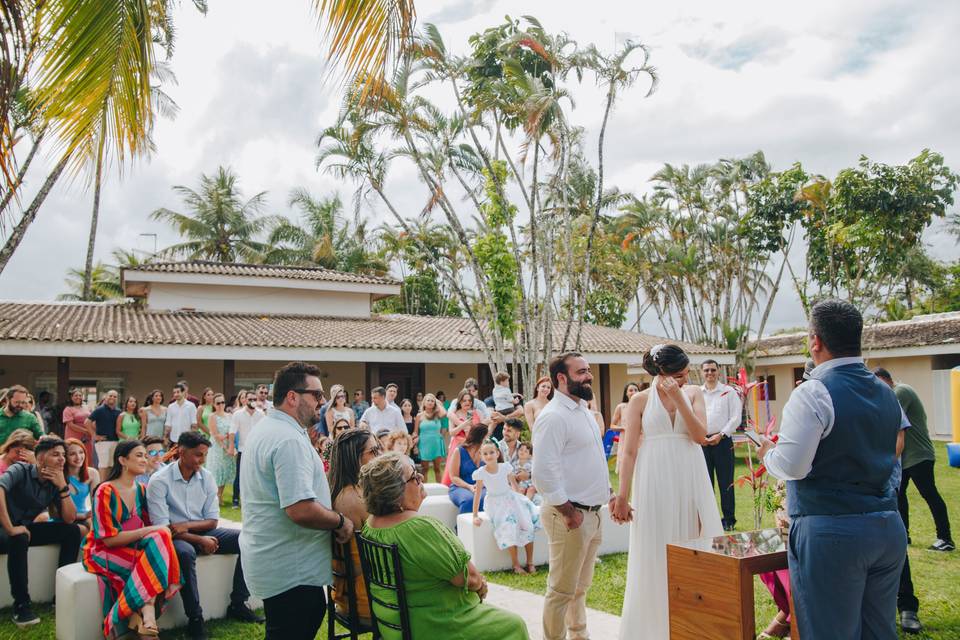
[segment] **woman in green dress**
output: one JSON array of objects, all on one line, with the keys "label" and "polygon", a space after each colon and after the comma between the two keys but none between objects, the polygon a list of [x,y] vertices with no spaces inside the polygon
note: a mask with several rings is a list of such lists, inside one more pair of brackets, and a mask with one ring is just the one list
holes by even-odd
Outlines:
[{"label": "woman in green dress", "polygon": [[203,392],[200,404],[197,409],[197,427],[209,440],[211,437],[211,433],[209,425],[210,417],[214,410],[214,405],[213,405],[215,393],[211,388],[207,387]]},{"label": "woman in green dress", "polygon": [[[361,469],[360,485],[370,517],[361,534],[366,538],[382,544],[398,544],[413,638],[441,637],[447,640],[472,640],[479,637],[501,640],[528,640],[529,636],[524,622],[518,615],[483,603],[487,590],[487,581],[470,560],[470,556],[457,537],[437,519],[417,513],[426,494],[422,484],[423,479],[406,456],[391,452],[372,460]],[[399,616],[396,611],[374,604],[373,609],[377,618],[399,625]],[[396,602],[395,593],[373,586],[372,594],[387,602]],[[383,640],[400,639],[400,633],[381,626]]]},{"label": "woman in green dress", "polygon": [[133,396],[128,396],[125,403],[123,412],[118,416],[116,424],[116,433],[120,441],[129,440],[138,440],[141,438],[142,424],[139,409],[139,404],[137,398]]}]

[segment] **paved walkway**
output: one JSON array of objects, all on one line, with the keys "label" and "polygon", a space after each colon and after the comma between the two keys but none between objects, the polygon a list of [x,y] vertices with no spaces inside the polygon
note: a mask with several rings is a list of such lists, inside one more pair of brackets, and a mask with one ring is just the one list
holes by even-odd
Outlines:
[{"label": "paved walkway", "polygon": [[[510,588],[488,581],[488,594],[486,602],[498,607],[518,614],[525,620],[529,634],[530,640],[542,640],[542,615],[544,599],[541,595],[525,591]],[[591,637],[601,639],[611,639],[616,638],[619,630],[620,618],[611,614],[587,608],[588,627]]]}]

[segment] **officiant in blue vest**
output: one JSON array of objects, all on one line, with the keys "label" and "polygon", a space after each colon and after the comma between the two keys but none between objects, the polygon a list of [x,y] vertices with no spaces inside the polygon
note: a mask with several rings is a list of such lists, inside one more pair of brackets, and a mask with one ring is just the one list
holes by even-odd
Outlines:
[{"label": "officiant in blue vest", "polygon": [[815,366],[808,380],[794,390],[784,408],[778,443],[765,440],[758,453],[771,474],[787,481],[787,506],[791,521],[788,550],[789,571],[798,628],[803,640],[868,639],[895,640],[897,591],[907,543],[906,532],[897,510],[897,499],[890,480],[896,459],[896,444],[903,416],[895,394],[866,368],[861,356],[862,314],[849,302],[825,299],[811,309],[808,345]]}]

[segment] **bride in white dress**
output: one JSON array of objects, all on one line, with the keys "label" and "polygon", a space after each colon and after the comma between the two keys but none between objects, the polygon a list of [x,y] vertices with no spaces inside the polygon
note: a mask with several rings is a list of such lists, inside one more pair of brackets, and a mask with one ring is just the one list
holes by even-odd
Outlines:
[{"label": "bride in white dress", "polygon": [[644,368],[655,377],[651,388],[633,395],[624,413],[625,439],[620,448],[621,475],[612,518],[619,522],[631,521],[627,578],[619,636],[620,640],[667,640],[669,636],[666,548],[667,543],[723,535],[721,520],[701,446],[721,437],[707,438],[705,405],[701,388],[694,385],[686,386],[690,358],[676,345],[658,345],[643,357]]}]

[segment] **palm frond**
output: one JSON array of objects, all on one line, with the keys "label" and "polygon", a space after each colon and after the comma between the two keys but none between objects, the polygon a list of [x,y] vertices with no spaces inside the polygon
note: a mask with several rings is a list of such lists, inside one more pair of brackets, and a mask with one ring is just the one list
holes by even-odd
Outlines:
[{"label": "palm frond", "polygon": [[360,81],[362,88],[360,94],[361,101],[365,100],[386,77],[389,65],[411,46],[416,14],[413,0],[312,0],[321,23],[325,23],[325,36],[328,46],[328,59],[341,65],[348,77]]}]

